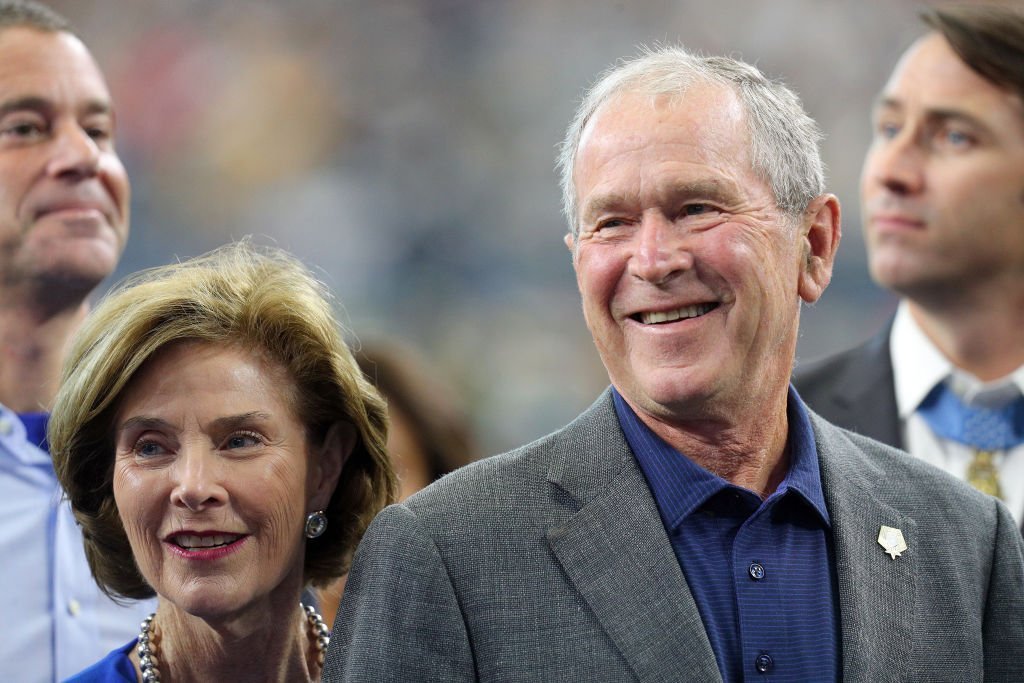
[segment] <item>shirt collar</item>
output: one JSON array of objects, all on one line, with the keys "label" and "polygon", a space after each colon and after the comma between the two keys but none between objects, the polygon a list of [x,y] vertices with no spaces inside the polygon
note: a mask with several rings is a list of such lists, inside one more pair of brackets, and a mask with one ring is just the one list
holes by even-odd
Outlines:
[{"label": "shirt collar", "polygon": [[890,342],[896,400],[900,418],[904,420],[916,411],[920,404],[934,387],[948,378],[952,378],[951,389],[969,404],[999,403],[1009,384],[1015,384],[1020,392],[1024,394],[1024,365],[1003,379],[985,383],[955,367],[925,334],[911,314],[908,303],[904,300],[899,305],[893,324]]},{"label": "shirt collar", "polygon": [[[698,465],[667,444],[644,424],[613,386],[614,405],[620,426],[648,482],[667,529],[673,529],[712,496],[725,488],[742,490]],[[788,405],[790,468],[782,482],[768,500],[792,493],[799,495],[815,512],[825,527],[830,527],[830,517],[824,502],[814,434],[806,410],[790,385]]]},{"label": "shirt collar", "polygon": [[914,413],[920,404],[935,386],[949,376],[953,366],[924,333],[913,318],[906,301],[901,301],[894,320],[890,340],[890,350],[892,361],[896,402],[900,418],[904,420]]}]

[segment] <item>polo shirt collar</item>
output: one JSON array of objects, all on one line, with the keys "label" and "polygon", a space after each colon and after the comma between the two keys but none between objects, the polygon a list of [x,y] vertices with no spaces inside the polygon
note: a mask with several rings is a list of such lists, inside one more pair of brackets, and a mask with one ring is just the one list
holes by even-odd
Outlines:
[{"label": "polo shirt collar", "polygon": [[[615,410],[624,435],[646,478],[667,529],[673,530],[688,516],[702,506],[710,497],[727,488],[746,491],[701,467],[667,444],[643,423],[614,387],[612,391]],[[784,495],[795,494],[808,504],[826,528],[830,528],[830,518],[824,500],[814,434],[806,410],[790,385],[787,410],[789,426],[788,445],[790,456],[790,468],[777,490],[766,500],[771,501]]]}]

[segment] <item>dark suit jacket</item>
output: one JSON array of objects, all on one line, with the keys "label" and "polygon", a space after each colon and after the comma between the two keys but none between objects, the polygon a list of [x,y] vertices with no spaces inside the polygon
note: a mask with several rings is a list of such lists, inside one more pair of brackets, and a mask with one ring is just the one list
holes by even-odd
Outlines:
[{"label": "dark suit jacket", "polygon": [[804,402],[813,410],[832,423],[897,448],[905,449],[900,426],[895,394],[893,370],[889,346],[889,341],[892,325],[891,321],[884,329],[860,346],[819,360],[799,364],[793,376],[793,383]]},{"label": "dark suit jacket", "polygon": [[[474,681],[529,682],[721,681],[705,629],[648,487],[617,422],[609,391],[566,428],[527,446],[465,467],[377,516],[356,553],[325,664],[323,681]],[[841,621],[842,671],[844,681],[1024,681],[1024,543],[1005,507],[938,470],[876,442],[838,428],[812,414],[826,504],[831,515]],[[910,549],[893,560],[876,541],[882,524],[901,529]]]}]

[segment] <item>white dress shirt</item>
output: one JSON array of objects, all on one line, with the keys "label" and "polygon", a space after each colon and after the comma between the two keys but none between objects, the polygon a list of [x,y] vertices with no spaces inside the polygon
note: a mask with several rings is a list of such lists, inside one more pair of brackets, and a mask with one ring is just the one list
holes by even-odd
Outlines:
[{"label": "white dress shirt", "polygon": [[[965,479],[967,467],[974,455],[974,450],[969,446],[938,437],[916,411],[921,402],[936,385],[951,377],[950,388],[968,405],[998,405],[1017,392],[1024,393],[1024,365],[1006,377],[990,382],[984,382],[952,365],[927,337],[913,318],[906,303],[902,301],[895,317],[890,340],[896,399],[905,446],[912,455],[935,465],[961,479]],[[1019,525],[1024,521],[1024,444],[1005,451],[997,452],[995,458],[1003,500]]]},{"label": "white dress shirt", "polygon": [[155,601],[148,600],[121,607],[102,594],[93,579],[84,554],[82,536],[68,505],[62,496],[49,455],[27,440],[24,426],[16,414],[0,404],[0,578],[0,681],[26,683],[58,681],[77,673],[105,656],[109,651],[132,640],[138,634],[140,621],[154,609]]}]

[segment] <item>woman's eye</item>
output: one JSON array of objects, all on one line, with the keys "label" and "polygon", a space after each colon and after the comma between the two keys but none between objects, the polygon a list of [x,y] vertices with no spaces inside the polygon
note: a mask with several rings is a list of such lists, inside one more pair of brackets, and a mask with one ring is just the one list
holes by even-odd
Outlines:
[{"label": "woman's eye", "polygon": [[134,447],[134,452],[138,455],[144,457],[151,457],[163,454],[165,451],[159,444],[153,441],[139,441]]}]

